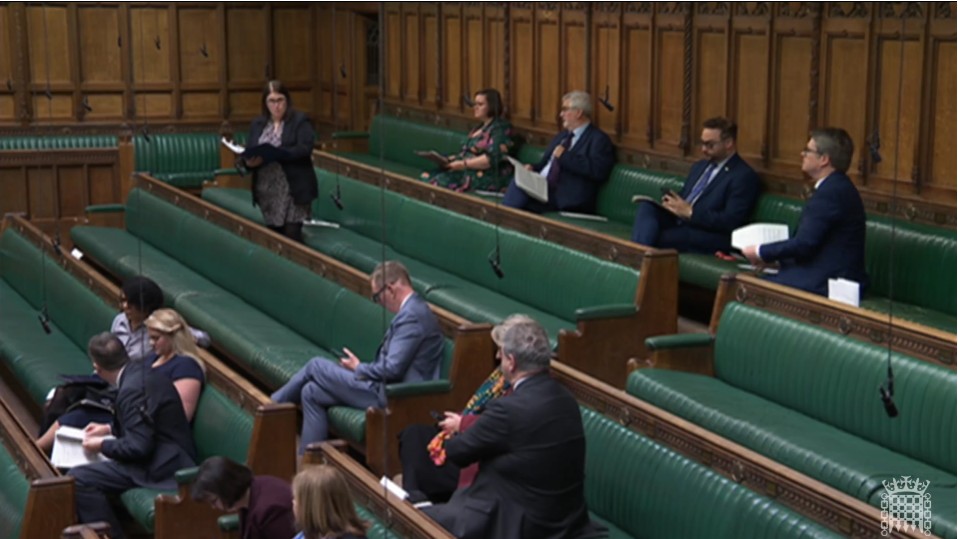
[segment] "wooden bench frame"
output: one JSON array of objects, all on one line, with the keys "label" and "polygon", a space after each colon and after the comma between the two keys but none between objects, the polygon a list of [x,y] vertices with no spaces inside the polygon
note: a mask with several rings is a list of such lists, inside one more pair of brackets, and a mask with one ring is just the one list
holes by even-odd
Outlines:
[{"label": "wooden bench frame", "polygon": [[35,443],[32,435],[16,417],[4,398],[0,402],[0,436],[4,445],[29,481],[30,485],[21,526],[20,538],[57,537],[63,529],[75,522],[75,487],[73,478],[61,475]]},{"label": "wooden bench frame", "polygon": [[350,486],[354,500],[374,513],[399,534],[409,539],[450,539],[454,537],[438,524],[408,502],[400,499],[384,489],[370,472],[332,444],[324,442],[310,445],[304,455],[303,463],[304,467],[325,464],[335,467],[342,472]]},{"label": "wooden bench frame", "polygon": [[[256,475],[264,474],[289,479],[296,473],[296,435],[298,429],[295,405],[273,403],[268,396],[207,351],[200,349],[200,358],[205,364],[207,381],[253,416],[254,422],[252,435],[247,456],[247,464]],[[180,485],[178,495],[162,495],[157,497],[154,536],[159,539],[173,538],[209,537],[205,530],[217,530],[216,519],[224,514],[203,503],[194,502],[190,495],[190,485]],[[63,268],[107,302],[119,305],[120,289],[89,266],[75,259],[67,253],[58,254],[53,242],[32,224],[20,217],[8,217],[8,225],[41,249]],[[57,535],[63,529],[62,525],[55,530]]]},{"label": "wooden bench frame", "polygon": [[[766,496],[840,533],[855,537],[881,537],[881,514],[880,510],[809,477],[657,407],[558,362],[552,362],[552,375],[572,392],[580,404],[606,416],[623,426],[666,446],[719,473],[761,495]],[[911,533],[892,532],[892,537],[925,537],[919,529]]]},{"label": "wooden bench frame", "polygon": [[[674,251],[654,250],[641,259],[641,275],[635,298],[636,312],[626,316],[579,321],[575,330],[560,331],[558,351],[560,360],[620,387],[625,386],[625,365],[629,358],[645,354],[645,337],[654,335],[674,333],[677,329],[677,258]],[[148,192],[178,207],[307,268],[321,276],[364,296],[369,292],[369,276],[350,266],[199,198],[145,175],[137,174],[139,185]],[[446,336],[453,336],[459,328],[471,323],[465,319],[445,309],[431,305]]]}]

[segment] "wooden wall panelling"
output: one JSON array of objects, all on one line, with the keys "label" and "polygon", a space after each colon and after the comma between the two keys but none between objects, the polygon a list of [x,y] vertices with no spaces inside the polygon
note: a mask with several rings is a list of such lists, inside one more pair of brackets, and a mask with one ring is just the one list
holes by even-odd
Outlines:
[{"label": "wooden wall panelling", "polygon": [[402,57],[403,87],[401,93],[403,99],[407,104],[421,106],[423,97],[422,88],[423,71],[422,56],[419,4],[412,2],[402,2],[402,29],[403,33],[402,48]]},{"label": "wooden wall panelling", "polygon": [[[445,31],[446,15],[456,19],[452,12],[456,8],[452,5],[443,10],[440,3],[424,3],[420,5],[418,38],[420,43],[420,62],[421,67],[420,90],[421,102],[424,109],[437,110],[443,106],[444,98],[444,88],[454,76],[458,76],[458,68],[452,65],[460,63],[460,57],[452,57],[448,40],[451,36]],[[455,40],[460,39],[456,33]]]},{"label": "wooden wall panelling", "polygon": [[622,23],[623,60],[621,64],[622,73],[621,77],[623,90],[618,105],[622,119],[621,143],[629,147],[640,149],[650,149],[653,138],[652,111],[653,107],[653,94],[652,90],[655,86],[654,53],[654,44],[652,28],[652,4],[648,2],[629,2],[624,5]]},{"label": "wooden wall panelling", "polygon": [[80,3],[76,7],[78,45],[74,48],[75,54],[79,55],[77,62],[79,68],[77,93],[75,105],[77,121],[95,120],[100,121],[122,121],[125,115],[124,96],[126,85],[124,63],[126,56],[122,47],[121,27],[125,25],[127,11],[112,7],[93,4],[89,5]]},{"label": "wooden wall panelling", "polygon": [[869,78],[869,57],[868,48],[871,17],[875,4],[830,2],[822,24],[820,73],[822,74],[819,88],[821,101],[817,126],[836,126],[844,128],[848,132],[855,144],[855,151],[847,173],[856,184],[862,185],[865,167],[864,154],[866,131],[866,106],[869,89],[867,82]]},{"label": "wooden wall panelling", "polygon": [[505,108],[511,111],[511,55],[507,53],[511,36],[507,24],[506,15],[510,8],[498,3],[483,3],[483,10],[486,45],[483,49],[484,67],[483,65],[484,82],[483,86],[495,88],[500,91],[503,98]]},{"label": "wooden wall panelling", "polygon": [[733,7],[734,12],[731,20],[728,58],[729,64],[728,116],[738,124],[737,149],[739,154],[753,166],[766,166],[768,154],[768,127],[767,116],[769,100],[769,87],[771,51],[770,37],[771,13],[769,5],[764,2],[734,2]]},{"label": "wooden wall panelling", "polygon": [[[217,23],[220,19],[216,5],[171,4],[174,15],[171,19],[177,22],[174,31],[178,51],[179,76],[174,76],[174,100],[176,104],[175,118],[214,120],[219,118],[220,63],[224,62],[218,35]],[[296,31],[289,34],[296,35]]]},{"label": "wooden wall panelling", "polygon": [[[494,46],[503,47],[501,42],[494,44],[492,37],[486,31],[486,19],[484,5],[467,4],[462,6],[462,68],[462,94],[472,98],[476,91],[491,86],[484,67],[490,56],[488,49]],[[461,96],[451,96],[460,109],[464,114],[469,115],[468,109],[462,101]],[[504,89],[496,88],[501,93]]]},{"label": "wooden wall panelling", "polygon": [[332,3],[324,3],[315,7],[314,11],[315,15],[314,30],[317,53],[314,57],[316,71],[317,75],[314,84],[314,121],[318,123],[332,123],[332,96],[333,68],[332,49],[334,41],[332,11],[333,13]]},{"label": "wooden wall panelling", "polygon": [[[312,35],[315,28],[312,24],[312,8],[309,4],[287,3],[279,3],[272,8],[271,24],[273,69],[274,78],[282,81],[290,90],[291,97],[295,108],[310,113],[316,106],[313,89],[316,75],[313,58]],[[336,33],[348,32],[351,14],[346,11],[344,19],[346,23]],[[347,49],[342,55],[346,58],[352,57]],[[351,78],[353,74],[347,67],[347,76]],[[343,115],[350,115],[350,110],[346,108]]]},{"label": "wooden wall panelling", "polygon": [[[771,50],[770,107],[768,115],[769,151],[766,168],[782,175],[800,176],[800,152],[805,146],[814,118],[810,110],[817,107],[817,81],[812,75],[813,71],[817,73],[817,57],[812,54],[819,37],[813,32],[820,15],[820,5],[794,2],[774,4],[772,24]],[[776,190],[785,190],[790,185],[779,181]]]},{"label": "wooden wall panelling", "polygon": [[7,4],[0,4],[0,123],[13,123],[16,119],[16,87],[14,83],[17,78],[14,73],[14,53],[16,49],[15,36],[11,14],[12,8]]},{"label": "wooden wall panelling", "polygon": [[732,2],[720,2],[708,3],[695,3],[693,19],[693,27],[692,105],[689,129],[689,144],[688,153],[694,156],[699,154],[700,148],[697,142],[700,138],[701,126],[705,119],[717,116],[728,116],[728,94],[730,83],[731,63],[729,39]]},{"label": "wooden wall panelling", "polygon": [[[511,88],[510,103],[511,119],[513,124],[531,126],[534,120],[535,106],[533,93],[536,87],[535,81],[541,74],[535,55],[534,41],[536,9],[530,2],[512,4],[509,8],[509,16],[506,22],[509,26],[509,34],[512,41],[509,62],[511,69],[509,76]],[[563,52],[559,54],[559,64],[565,65]]]},{"label": "wooden wall panelling", "polygon": [[956,132],[954,127],[958,121],[955,108],[956,82],[956,2],[934,2],[928,6],[929,12],[927,21],[924,70],[922,79],[925,90],[922,105],[923,128],[920,139],[922,169],[918,175],[920,192],[930,194],[935,200],[951,205],[955,202],[956,182]]},{"label": "wooden wall panelling", "polygon": [[404,54],[403,41],[403,24],[401,8],[399,4],[387,3],[384,8],[384,23],[383,34],[385,55],[382,60],[385,64],[385,97],[397,102],[401,101],[403,97],[403,91],[405,87],[404,80],[403,58]]},{"label": "wooden wall panelling", "polygon": [[[569,67],[568,61],[576,54],[577,49],[565,41],[565,26],[567,22],[562,16],[562,11],[554,4],[535,6],[531,37],[532,41],[530,51],[535,72],[523,68],[524,59],[516,57],[516,79],[522,89],[531,88],[532,96],[530,119],[545,130],[555,130],[558,111],[561,105],[561,98],[567,91],[565,84]],[[517,42],[517,53],[524,47],[524,42]],[[513,27],[518,32],[519,28]]]},{"label": "wooden wall panelling", "polygon": [[136,96],[133,110],[129,111],[130,117],[138,119],[161,118],[173,118],[175,111],[173,98],[175,87],[174,82],[179,80],[175,67],[177,60],[177,46],[173,29],[175,19],[171,17],[171,11],[175,9],[173,5],[164,7],[147,4],[132,4],[129,9],[130,19],[130,45],[129,49],[131,70],[130,76],[132,89]]},{"label": "wooden wall panelling", "polygon": [[[617,106],[621,100],[621,45],[622,41],[621,20],[622,5],[612,2],[598,2],[591,4],[591,61],[591,84],[594,100],[594,119],[597,125],[617,141],[621,132],[621,121],[622,109]],[[610,103],[614,108],[612,112],[608,110],[598,101],[606,95],[607,88]]]},{"label": "wooden wall panelling", "polygon": [[654,30],[655,47],[654,104],[653,111],[654,147],[657,152],[669,155],[683,155],[686,149],[682,147],[683,119],[688,111],[683,110],[688,89],[684,85],[691,75],[687,72],[691,65],[686,62],[690,52],[685,50],[685,24],[689,7],[677,2],[655,3]]},{"label": "wooden wall panelling", "polygon": [[561,71],[562,74],[556,101],[552,104],[542,103],[543,112],[541,125],[544,129],[553,130],[559,125],[558,114],[561,104],[561,96],[570,91],[579,90],[593,93],[591,69],[593,54],[591,34],[592,30],[590,22],[591,12],[589,3],[577,2],[573,3],[562,3],[559,15],[560,25],[560,45],[564,52]]},{"label": "wooden wall panelling", "polygon": [[439,4],[439,17],[441,21],[439,36],[442,44],[440,50],[441,62],[437,62],[437,67],[441,70],[436,76],[441,86],[437,91],[442,92],[437,97],[437,103],[441,101],[443,109],[450,112],[459,112],[463,110],[461,97],[465,91],[471,92],[475,90],[465,86],[465,73],[468,68],[468,63],[465,45],[465,21],[462,5],[452,4]]},{"label": "wooden wall panelling", "polygon": [[230,117],[252,118],[261,114],[262,106],[260,102],[261,92],[270,63],[269,51],[270,45],[267,37],[271,31],[268,17],[265,8],[257,4],[245,3],[241,4],[229,4],[226,8],[226,59],[228,96],[226,106]]},{"label": "wooden wall panelling", "polygon": [[[873,11],[873,29],[869,43],[870,47],[868,113],[865,139],[861,143],[861,158],[865,166],[864,184],[870,190],[906,195],[916,194],[917,188],[922,73],[924,61],[924,31],[927,11],[919,4],[885,5]],[[870,148],[881,158],[877,163]]]},{"label": "wooden wall panelling", "polygon": [[35,121],[46,123],[71,121],[74,115],[73,104],[73,89],[75,85],[70,50],[70,39],[68,6],[64,4],[28,4],[26,8],[27,28],[30,44],[28,57],[31,80],[29,87]]},{"label": "wooden wall panelling", "polygon": [[29,200],[29,194],[27,183],[26,170],[22,167],[0,167],[0,216],[14,212],[24,212],[28,208]]}]

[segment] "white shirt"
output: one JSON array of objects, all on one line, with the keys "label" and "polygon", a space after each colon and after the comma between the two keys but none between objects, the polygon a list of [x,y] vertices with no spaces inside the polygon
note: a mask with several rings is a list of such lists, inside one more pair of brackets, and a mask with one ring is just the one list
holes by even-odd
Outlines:
[{"label": "white shirt", "polygon": [[[574,146],[581,137],[582,134],[585,130],[590,124],[590,122],[588,122],[572,130],[573,135],[569,147],[570,150]],[[546,166],[539,172],[542,176],[547,177],[555,158],[554,153],[550,158],[550,159]]]}]

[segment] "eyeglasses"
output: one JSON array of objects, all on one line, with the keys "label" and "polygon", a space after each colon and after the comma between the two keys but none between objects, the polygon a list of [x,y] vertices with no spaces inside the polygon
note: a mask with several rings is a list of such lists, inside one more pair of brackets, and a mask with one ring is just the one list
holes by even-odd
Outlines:
[{"label": "eyeglasses", "polygon": [[387,289],[388,285],[384,284],[380,289],[372,294],[371,298],[374,303],[380,304],[381,302],[382,296]]},{"label": "eyeglasses", "polygon": [[268,98],[267,101],[268,104],[275,105],[285,103],[286,101],[285,97],[281,97],[277,98]]},{"label": "eyeglasses", "polygon": [[815,154],[819,155],[819,156],[823,155],[821,152],[815,149],[810,148],[806,147],[801,152],[802,155]]},{"label": "eyeglasses", "polygon": [[561,112],[565,112],[575,110],[579,110],[575,108],[568,106],[562,106],[560,109]]},{"label": "eyeglasses", "polygon": [[719,145],[724,141],[721,140],[714,140],[708,141],[704,140],[700,140],[699,145],[704,148],[711,150]]}]

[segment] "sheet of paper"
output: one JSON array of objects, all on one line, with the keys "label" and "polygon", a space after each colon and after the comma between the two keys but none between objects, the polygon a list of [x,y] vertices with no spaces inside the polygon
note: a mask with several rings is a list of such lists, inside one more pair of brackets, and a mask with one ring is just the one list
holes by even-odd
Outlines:
[{"label": "sheet of paper", "polygon": [[386,476],[382,476],[380,480],[380,485],[384,486],[387,490],[395,496],[403,500],[408,499],[408,493],[401,487]]},{"label": "sheet of paper", "polygon": [[731,241],[732,246],[741,250],[749,246],[758,245],[785,240],[789,239],[789,231],[787,225],[778,223],[754,223],[737,229],[732,232]]},{"label": "sheet of paper", "polygon": [[[51,461],[58,468],[70,468],[91,463],[110,460],[100,453],[90,453],[83,449],[82,444],[84,436],[82,429],[65,426],[60,426],[56,432]],[[111,435],[106,439],[114,439]]]},{"label": "sheet of paper", "polygon": [[607,222],[608,218],[604,216],[599,215],[571,212],[563,211],[559,212],[561,216],[576,219],[589,220],[603,222]]},{"label": "sheet of paper", "polygon": [[661,200],[655,199],[651,197],[644,195],[633,195],[632,200],[631,198],[632,203],[636,204],[645,201],[650,202],[662,208]]},{"label": "sheet of paper", "polygon": [[530,196],[544,203],[548,202],[548,182],[546,178],[540,174],[526,169],[524,164],[514,158],[507,156],[507,158],[514,167],[515,172],[514,177],[516,185]]},{"label": "sheet of paper", "polygon": [[854,306],[859,308],[860,302],[860,283],[842,278],[828,279],[828,295],[829,299]]},{"label": "sheet of paper", "polygon": [[226,139],[225,137],[221,137],[221,143],[236,154],[241,154],[245,151],[245,147],[244,147]]}]

